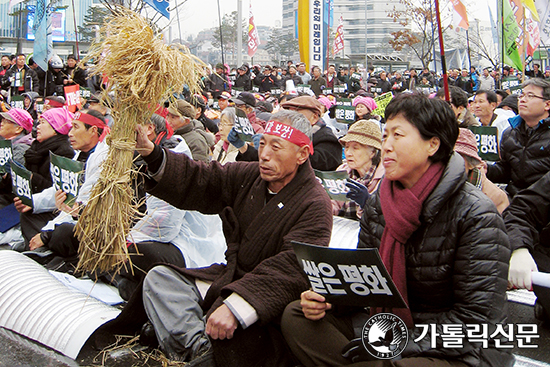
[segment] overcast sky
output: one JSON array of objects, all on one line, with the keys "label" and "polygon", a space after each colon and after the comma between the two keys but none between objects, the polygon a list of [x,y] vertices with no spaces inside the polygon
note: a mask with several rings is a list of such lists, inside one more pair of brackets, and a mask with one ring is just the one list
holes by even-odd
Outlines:
[{"label": "overcast sky", "polygon": [[[188,0],[181,6],[183,10],[179,13],[182,36],[186,36],[190,34],[196,35],[200,30],[213,27],[218,25],[218,13],[217,0]],[[249,5],[251,1],[256,25],[275,26],[277,21],[281,24],[282,20],[282,0],[242,0],[243,18],[248,18]],[[232,12],[237,10],[237,0],[219,0],[221,15]],[[174,36],[176,36],[178,29],[176,14],[173,11],[171,15],[172,21],[172,31]]]},{"label": "overcast sky", "polygon": [[[200,31],[204,29],[213,27],[218,25],[218,15],[217,0],[187,0],[181,7],[182,10],[179,12],[181,31],[184,38],[191,34],[195,35]],[[243,18],[248,18],[248,13],[249,5],[251,2],[256,25],[274,26],[277,24],[282,25],[282,0],[242,0]],[[490,7],[496,20],[496,0],[481,1],[471,0],[463,0],[468,9],[469,17],[483,18],[484,21],[489,21],[488,4]],[[237,10],[237,0],[219,0],[222,15]],[[173,38],[177,38],[178,28],[176,13],[174,10],[171,15],[171,19]],[[450,6],[449,2],[440,2],[441,6]],[[176,1],[171,0],[172,7]]]}]

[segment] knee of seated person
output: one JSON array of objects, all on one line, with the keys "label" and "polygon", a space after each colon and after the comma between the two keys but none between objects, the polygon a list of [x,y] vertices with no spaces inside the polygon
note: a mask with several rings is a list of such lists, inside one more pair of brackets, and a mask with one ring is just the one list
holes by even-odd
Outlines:
[{"label": "knee of seated person", "polygon": [[151,286],[155,286],[157,284],[162,283],[163,279],[171,272],[170,268],[164,265],[158,265],[149,270],[149,271],[145,277],[143,284],[143,291],[145,292],[151,289]]},{"label": "knee of seated person", "polygon": [[296,300],[288,304],[285,309],[282,316],[281,323],[281,327],[284,334],[285,334],[296,326],[296,321],[298,317],[304,319],[304,316],[300,302],[300,300]]}]

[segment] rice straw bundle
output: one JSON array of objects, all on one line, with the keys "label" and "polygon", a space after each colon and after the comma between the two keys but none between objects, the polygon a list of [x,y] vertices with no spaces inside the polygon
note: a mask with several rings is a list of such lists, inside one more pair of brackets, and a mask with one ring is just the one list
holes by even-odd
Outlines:
[{"label": "rice straw bundle", "polygon": [[110,147],[108,156],[102,167],[101,175],[93,189],[90,199],[76,225],[75,234],[80,241],[78,269],[92,271],[105,271],[121,265],[128,259],[126,239],[130,229],[130,224],[137,214],[137,210],[132,203],[133,193],[131,188],[133,152],[135,148],[135,131],[136,125],[144,122],[151,117],[158,104],[169,98],[173,92],[181,92],[186,83],[192,92],[198,91],[200,78],[204,64],[190,53],[186,48],[178,49],[165,45],[161,37],[155,34],[145,18],[136,13],[124,8],[118,7],[110,21],[101,29],[102,41],[92,45],[85,60],[96,60],[97,62],[90,70],[90,75],[101,75],[108,78],[108,87],[103,96],[110,92],[114,95],[112,112],[114,123],[107,141]]}]

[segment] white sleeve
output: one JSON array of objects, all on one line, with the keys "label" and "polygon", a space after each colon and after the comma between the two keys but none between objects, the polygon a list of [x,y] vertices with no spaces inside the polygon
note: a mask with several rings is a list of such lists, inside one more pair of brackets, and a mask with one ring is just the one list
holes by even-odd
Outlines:
[{"label": "white sleeve", "polygon": [[224,300],[224,304],[226,304],[244,329],[250,326],[260,319],[256,311],[249,303],[236,293],[232,293],[229,297]]},{"label": "white sleeve", "polygon": [[48,212],[52,212],[57,209],[55,202],[55,195],[56,189],[52,186],[45,189],[42,192],[32,195],[33,205],[33,213],[36,214]]}]

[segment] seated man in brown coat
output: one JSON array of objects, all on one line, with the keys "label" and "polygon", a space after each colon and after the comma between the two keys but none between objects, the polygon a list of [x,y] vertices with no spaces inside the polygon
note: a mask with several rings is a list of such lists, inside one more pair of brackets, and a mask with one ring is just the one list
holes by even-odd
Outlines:
[{"label": "seated man in brown coat", "polygon": [[311,140],[311,125],[303,115],[293,111],[280,111],[268,122],[259,146],[259,162],[240,162],[223,166],[214,161],[207,165],[155,146],[139,132],[137,145],[148,164],[151,179],[146,184],[147,191],[181,209],[196,210],[206,214],[220,214],[227,243],[226,263],[198,269],[182,269],[159,265],[149,272],[143,284],[142,300],[132,300],[122,316],[132,311],[132,323],[139,319],[136,315],[141,307],[141,317],[144,309],[153,325],[160,346],[169,358],[190,362],[190,366],[214,366],[214,360],[218,366],[242,366],[246,365],[283,366],[290,365],[285,345],[279,330],[278,322],[286,305],[299,297],[301,292],[309,288],[308,282],[292,249],[291,241],[301,241],[323,246],[328,246],[332,225],[331,203],[325,191],[316,180],[308,158],[313,152]]}]

